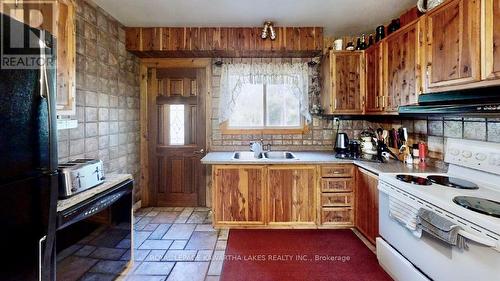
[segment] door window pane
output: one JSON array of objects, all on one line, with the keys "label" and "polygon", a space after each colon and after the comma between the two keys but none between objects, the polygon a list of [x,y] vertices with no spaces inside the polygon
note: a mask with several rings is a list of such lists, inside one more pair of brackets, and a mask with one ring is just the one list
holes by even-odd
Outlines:
[{"label": "door window pane", "polygon": [[184,115],[185,110],[184,105],[170,105],[169,124],[170,131],[169,138],[170,145],[183,145],[185,141],[185,133],[184,135],[185,125]]},{"label": "door window pane", "polygon": [[300,114],[300,102],[298,98],[293,95],[289,87],[282,85],[267,85],[266,94],[266,126],[277,127],[298,127],[301,125]]},{"label": "door window pane", "polygon": [[229,127],[242,127],[247,128],[256,127],[260,127],[264,126],[264,93],[262,84],[244,84],[240,94],[235,102],[236,104],[234,111],[231,116],[229,122]]}]

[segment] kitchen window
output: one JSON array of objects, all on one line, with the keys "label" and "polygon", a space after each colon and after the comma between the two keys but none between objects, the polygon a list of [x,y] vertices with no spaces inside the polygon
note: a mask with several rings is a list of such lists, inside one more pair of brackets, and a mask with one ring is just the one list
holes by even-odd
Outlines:
[{"label": "kitchen window", "polygon": [[303,119],[300,115],[300,100],[291,93],[287,86],[271,84],[245,84],[240,94],[235,102],[236,104],[234,111],[228,121],[227,129],[301,129],[303,126]]},{"label": "kitchen window", "polygon": [[223,133],[257,133],[268,131],[275,133],[302,133],[311,117],[308,108],[308,74],[306,65],[298,64],[259,64],[255,65],[239,64],[224,66],[221,77],[221,94],[219,106],[219,119]]}]

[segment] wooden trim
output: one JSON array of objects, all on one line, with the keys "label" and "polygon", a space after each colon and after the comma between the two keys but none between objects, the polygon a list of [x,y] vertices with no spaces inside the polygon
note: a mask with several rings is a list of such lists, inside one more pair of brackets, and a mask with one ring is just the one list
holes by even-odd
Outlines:
[{"label": "wooden trim", "polygon": [[148,101],[148,69],[145,65],[140,65],[140,80],[141,78],[140,87],[140,139],[140,167],[141,165],[140,174],[141,178],[140,183],[142,206],[149,206],[150,202],[149,173],[149,153],[148,122],[148,114],[149,110]]},{"label": "wooden trim", "polygon": [[[156,130],[149,130],[154,124],[153,120],[148,119],[150,112],[155,110],[156,95],[158,92],[158,83],[148,83],[149,74],[154,82],[156,74],[156,68],[205,68],[207,88],[207,95],[210,95],[211,83],[211,59],[205,58],[199,59],[141,59],[140,68],[140,129],[141,133],[140,142],[140,166],[141,182],[140,180],[142,203],[142,207],[153,206],[157,205],[157,199],[154,193],[153,187],[155,186],[152,167],[154,167],[153,159],[149,159],[149,155],[154,151],[155,137],[151,132]],[[211,122],[207,114],[206,129],[206,139],[208,148],[210,126]],[[208,115],[211,111],[209,107],[209,102],[205,102],[205,110]],[[206,93],[199,93],[204,95]]]},{"label": "wooden trim", "polygon": [[224,122],[220,125],[221,134],[225,135],[232,134],[305,134],[309,132],[310,128],[308,125],[304,125],[303,128],[296,128],[290,129],[282,128],[284,129],[270,128],[254,129],[232,128],[228,128],[228,121]]},{"label": "wooden trim", "polygon": [[277,38],[273,41],[269,39],[264,40],[260,38],[261,27],[126,27],[126,49],[140,57],[158,58],[163,57],[259,57],[310,57],[320,55],[324,44],[322,27],[275,27]]}]

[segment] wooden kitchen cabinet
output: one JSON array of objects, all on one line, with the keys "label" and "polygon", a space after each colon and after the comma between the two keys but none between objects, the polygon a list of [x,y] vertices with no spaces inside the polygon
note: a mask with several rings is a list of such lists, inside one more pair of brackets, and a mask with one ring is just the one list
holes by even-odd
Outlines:
[{"label": "wooden kitchen cabinet", "polygon": [[487,80],[495,80],[500,85],[500,1],[496,0],[485,0],[485,5],[483,11],[484,20],[483,21],[483,30],[484,36],[482,54],[482,79]]},{"label": "wooden kitchen cabinet", "polygon": [[363,102],[365,91],[365,74],[364,51],[329,51],[329,53],[323,57],[321,74],[323,87],[321,95],[322,99],[322,106],[326,114],[359,114],[363,113]]},{"label": "wooden kitchen cabinet", "polygon": [[57,29],[57,102],[56,106],[58,115],[74,115],[76,111],[76,27],[76,16],[75,3],[71,0],[58,0],[58,7],[57,11],[58,15],[56,19]]},{"label": "wooden kitchen cabinet", "polygon": [[268,166],[268,201],[267,205],[268,217],[268,225],[308,225],[315,226],[316,220],[315,200],[316,186],[316,167],[303,165],[299,166],[293,166],[288,165],[284,166]]},{"label": "wooden kitchen cabinet", "polygon": [[320,227],[350,227],[354,225],[355,212],[354,208],[355,204],[355,178],[354,165],[350,164],[338,164],[334,165],[324,165],[320,167],[320,176],[321,174],[319,194],[320,200],[318,203],[319,221]]},{"label": "wooden kitchen cabinet", "polygon": [[266,178],[265,177],[265,166],[251,165],[246,166],[240,165],[222,165],[213,167],[213,202],[214,222],[215,226],[234,225],[260,225],[264,224],[264,202]]},{"label": "wooden kitchen cabinet", "polygon": [[420,45],[423,39],[421,20],[416,20],[387,37],[383,42],[384,62],[384,71],[387,77],[384,79],[385,97],[384,107],[386,112],[391,113],[397,113],[399,106],[417,103],[418,97],[422,90],[421,73],[421,50]]},{"label": "wooden kitchen cabinet", "polygon": [[76,17],[75,2],[72,0],[55,0],[51,1],[33,0],[25,1],[21,0],[0,4],[0,11],[26,24],[30,24],[31,16],[40,14],[43,19],[40,25],[33,27],[48,31],[56,37],[57,53],[57,82],[56,105],[58,115],[74,115],[76,110],[76,103],[75,99],[76,91],[76,67],[75,63],[76,57]]},{"label": "wooden kitchen cabinet", "polygon": [[366,236],[368,240],[374,243],[376,238],[378,235],[378,183],[378,177],[374,174],[361,168],[357,168],[356,177],[357,186],[356,195],[356,215],[355,224],[358,230]]},{"label": "wooden kitchen cabinet", "polygon": [[366,114],[379,113],[384,110],[384,96],[383,83],[384,79],[383,66],[383,44],[378,43],[365,50],[366,79],[366,84],[365,107],[364,109]]},{"label": "wooden kitchen cabinet", "polygon": [[481,18],[481,0],[451,0],[428,13],[425,17],[426,34],[425,43],[425,92],[437,92],[447,90],[446,87],[476,82],[481,79],[481,57],[480,46],[481,38],[480,34]]}]

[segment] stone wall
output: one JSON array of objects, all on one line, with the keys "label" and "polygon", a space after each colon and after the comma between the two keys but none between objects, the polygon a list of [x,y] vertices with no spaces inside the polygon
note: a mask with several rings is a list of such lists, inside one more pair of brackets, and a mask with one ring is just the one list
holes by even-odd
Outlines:
[{"label": "stone wall", "polygon": [[[85,157],[90,158],[98,158],[104,161],[105,171],[109,173],[132,173],[137,183],[139,176],[139,59],[125,50],[125,32],[122,25],[103,10],[89,1],[77,0],[76,33],[77,38],[76,75],[76,117],[79,124],[77,129],[59,130],[59,161],[64,162],[72,159]],[[136,200],[140,199],[140,194],[136,188]]]}]

